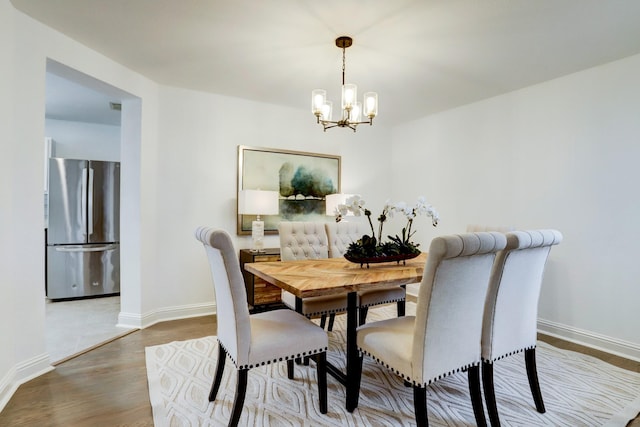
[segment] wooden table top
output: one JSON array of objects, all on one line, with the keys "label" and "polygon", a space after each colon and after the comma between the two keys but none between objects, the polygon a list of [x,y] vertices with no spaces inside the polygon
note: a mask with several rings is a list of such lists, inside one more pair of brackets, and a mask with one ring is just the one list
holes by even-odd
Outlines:
[{"label": "wooden table top", "polygon": [[420,282],[426,262],[427,254],[422,252],[418,257],[406,261],[406,265],[394,262],[375,264],[370,264],[370,268],[365,267],[361,268],[359,264],[352,263],[343,258],[335,258],[310,260],[246,263],[243,268],[264,280],[285,290],[301,298],[316,296],[333,295],[357,291],[380,288],[391,285],[402,285]]}]

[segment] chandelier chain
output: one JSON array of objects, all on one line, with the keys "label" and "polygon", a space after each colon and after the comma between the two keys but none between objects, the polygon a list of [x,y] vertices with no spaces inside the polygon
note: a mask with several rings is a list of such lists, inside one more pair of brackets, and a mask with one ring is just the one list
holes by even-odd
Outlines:
[{"label": "chandelier chain", "polygon": [[344,47],[341,49],[343,50],[342,61],[342,84],[344,87],[345,81],[345,72],[346,52],[346,48]]}]

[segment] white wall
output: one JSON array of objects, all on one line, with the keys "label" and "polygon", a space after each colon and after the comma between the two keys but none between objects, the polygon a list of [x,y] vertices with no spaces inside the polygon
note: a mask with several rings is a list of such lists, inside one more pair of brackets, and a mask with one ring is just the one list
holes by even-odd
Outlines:
[{"label": "white wall", "polygon": [[[157,85],[16,11],[9,2],[0,2],[0,38],[7,61],[3,62],[1,83],[2,93],[6,95],[2,117],[3,137],[2,142],[0,198],[2,205],[0,251],[3,265],[0,271],[0,320],[2,335],[0,350],[0,408],[2,408],[17,386],[32,376],[50,369],[45,346],[44,238],[42,219],[42,183],[44,179],[43,154],[46,59],[50,57],[92,76],[148,101],[143,107],[145,122],[137,126],[142,129],[139,140],[128,141],[132,151],[145,149],[152,152],[156,141]],[[123,291],[123,301],[130,301],[126,308],[141,318],[143,273],[136,275],[123,271],[123,283],[127,282],[129,289]],[[139,197],[132,197],[125,192],[123,206],[130,223],[148,213],[141,206],[145,202]],[[135,246],[135,240],[141,241],[141,227],[137,227],[133,236],[122,242],[122,248],[140,265],[142,248]],[[132,189],[141,188],[145,194],[154,177],[147,177],[140,173],[127,173],[122,174],[136,182],[122,184]],[[123,159],[123,168],[154,170],[145,160]]]},{"label": "white wall", "polygon": [[120,126],[52,119],[45,119],[45,136],[53,138],[55,149],[55,157],[78,159],[83,159],[107,161],[120,161]]},{"label": "white wall", "polygon": [[403,188],[405,192],[422,192],[441,212],[442,222],[436,230],[421,225],[419,235],[427,242],[436,234],[464,231],[466,224],[511,225],[521,228],[558,228],[564,235],[564,241],[551,252],[540,302],[540,327],[546,331],[640,359],[640,320],[637,308],[640,297],[640,264],[637,259],[636,238],[640,236],[640,208],[637,186],[640,181],[640,55],[628,58],[494,98],[428,117],[396,128],[393,135],[393,169],[404,172],[394,183],[394,188]]},{"label": "white wall", "polygon": [[[383,128],[364,128],[355,133],[339,129],[325,133],[306,110],[298,110],[176,88],[162,87],[160,93],[158,172],[156,185],[160,196],[156,199],[157,225],[161,239],[154,253],[157,285],[164,291],[153,294],[153,307],[176,307],[176,300],[187,306],[213,302],[213,291],[208,264],[202,246],[193,236],[194,229],[201,224],[224,229],[234,237],[238,249],[250,247],[250,236],[236,237],[237,146],[244,145],[339,155],[342,157],[342,187],[344,191],[366,192],[368,188],[378,188],[382,194],[390,188],[385,166],[378,167],[390,154],[389,139],[391,133]],[[277,247],[279,243],[276,236],[265,236],[266,247]]]},{"label": "white wall", "polygon": [[[17,388],[13,381],[17,363],[13,349],[16,342],[16,335],[17,331],[12,320],[14,315],[15,283],[14,255],[11,248],[15,241],[12,224],[15,216],[13,193],[15,187],[13,176],[14,150],[11,143],[15,141],[14,119],[13,106],[11,102],[2,102],[0,106],[0,134],[4,135],[0,142],[3,151],[0,157],[0,336],[3,342],[2,348],[7,350],[0,350],[0,409],[6,404],[7,397]],[[14,22],[10,7],[7,2],[0,2],[0,51],[6,56],[0,71],[0,93],[5,94],[8,100],[14,99],[13,86],[15,71],[13,58],[14,41],[13,34]]]}]

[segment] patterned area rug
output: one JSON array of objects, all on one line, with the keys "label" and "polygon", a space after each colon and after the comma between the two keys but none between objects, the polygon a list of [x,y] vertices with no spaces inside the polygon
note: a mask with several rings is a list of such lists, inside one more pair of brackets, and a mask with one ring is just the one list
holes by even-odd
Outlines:
[{"label": "patterned area rug", "polygon": [[[617,368],[592,357],[559,349],[540,342],[537,351],[538,372],[547,412],[540,415],[535,409],[528,385],[523,355],[512,356],[498,362],[494,368],[496,396],[503,426],[624,426],[640,412],[640,374]],[[286,362],[253,369],[249,372],[247,392],[240,426],[386,426],[415,425],[412,389],[384,368],[365,357],[359,407],[351,414],[344,409],[345,389],[334,379],[328,376],[328,415],[319,414],[315,365],[295,367],[294,380],[287,380]],[[236,377],[232,364],[228,361],[216,402],[207,402],[217,358],[217,343],[214,336],[167,344],[146,348],[146,361],[150,396],[155,427],[210,426],[227,426],[235,391]],[[431,426],[475,426],[469,395],[466,373],[459,373],[439,381],[427,389],[429,422]],[[328,358],[336,365],[344,368],[345,317],[338,315],[334,329],[330,334],[330,351]],[[395,316],[394,307],[385,307],[370,310],[368,321]]]}]

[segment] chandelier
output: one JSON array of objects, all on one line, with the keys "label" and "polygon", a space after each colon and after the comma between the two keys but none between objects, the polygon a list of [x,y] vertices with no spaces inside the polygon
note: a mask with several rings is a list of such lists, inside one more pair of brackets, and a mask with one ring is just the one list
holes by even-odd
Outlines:
[{"label": "chandelier", "polygon": [[378,105],[378,95],[374,92],[365,92],[363,99],[363,103],[357,102],[357,85],[353,84],[345,84],[345,50],[352,45],[353,39],[347,36],[341,36],[336,39],[335,43],[337,47],[342,49],[342,91],[341,118],[337,121],[332,120],[332,103],[326,100],[326,91],[322,89],[316,89],[312,91],[312,111],[317,119],[317,123],[322,124],[325,132],[328,129],[335,127],[347,127],[355,132],[358,124],[367,124],[372,125],[373,118],[377,115]]}]

